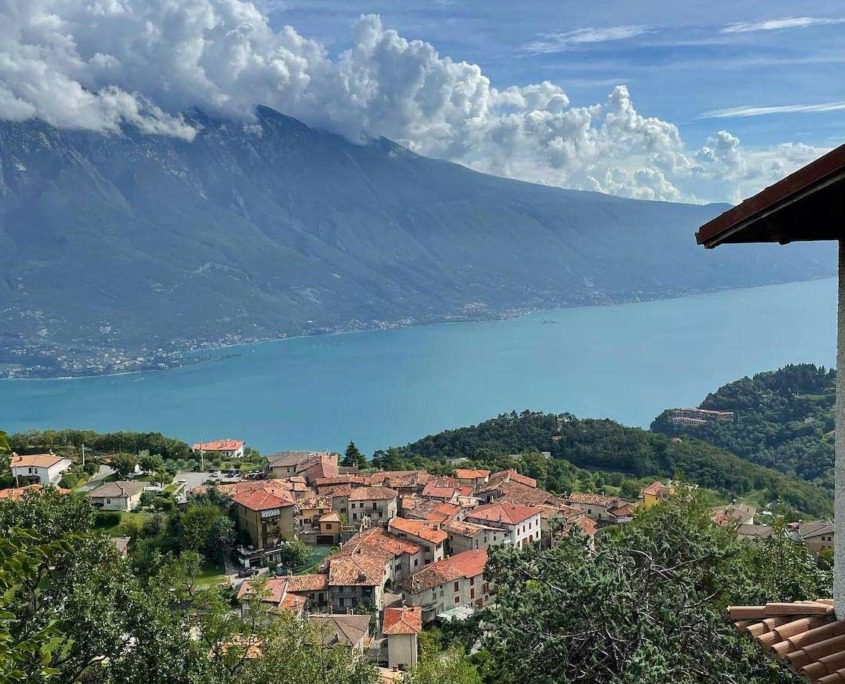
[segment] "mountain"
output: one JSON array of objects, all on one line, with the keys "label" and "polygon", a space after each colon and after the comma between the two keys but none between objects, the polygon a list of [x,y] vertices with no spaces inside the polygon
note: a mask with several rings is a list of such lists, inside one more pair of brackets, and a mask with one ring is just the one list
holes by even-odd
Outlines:
[{"label": "mountain", "polygon": [[254,122],[215,119],[193,110],[187,118],[202,129],[193,141],[145,134],[130,126],[113,135],[53,128],[38,120],[0,124],[0,364],[43,367],[46,371],[105,369],[120,355],[142,359],[160,351],[255,339],[407,323],[496,316],[534,308],[626,301],[832,275],[835,255],[820,245],[796,245],[784,250],[752,245],[708,252],[694,244],[693,229],[725,208],[641,201],[536,185],[480,174],[458,165],[419,156],[383,138],[360,144],[306,126],[271,109],[259,107]]},{"label": "mountain", "polygon": [[735,412],[733,421],[707,423],[700,425],[680,425],[670,422],[671,410],[663,411],[652,424],[651,429],[670,436],[687,435],[730,451],[745,459],[833,489],[835,372],[810,364],[795,364],[728,383],[706,397],[699,408]]}]

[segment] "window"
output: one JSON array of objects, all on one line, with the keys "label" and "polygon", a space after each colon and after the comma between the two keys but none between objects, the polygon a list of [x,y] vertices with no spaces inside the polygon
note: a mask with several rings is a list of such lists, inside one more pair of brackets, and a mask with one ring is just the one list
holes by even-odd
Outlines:
[{"label": "window", "polygon": [[471,600],[475,598],[475,589],[471,589],[470,594],[470,596]]},{"label": "window", "polygon": [[470,580],[470,586],[474,586],[475,582],[475,577],[471,577]]},{"label": "window", "polygon": [[459,582],[454,582],[454,591],[457,592],[459,591]]},{"label": "window", "polygon": [[460,597],[456,596],[454,600],[455,604],[459,604],[460,602]]}]

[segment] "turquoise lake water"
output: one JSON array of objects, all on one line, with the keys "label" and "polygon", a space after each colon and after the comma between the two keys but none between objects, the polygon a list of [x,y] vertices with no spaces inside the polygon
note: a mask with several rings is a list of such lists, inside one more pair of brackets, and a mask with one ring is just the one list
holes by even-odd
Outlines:
[{"label": "turquoise lake water", "polygon": [[831,366],[835,357],[836,280],[830,279],[634,304],[544,311],[513,320],[423,326],[394,330],[296,339],[236,348],[237,356],[179,369],[130,375],[63,380],[0,380],[0,428],[10,431],[50,427],[75,427],[102,430],[154,430],[189,440],[228,437],[242,438],[263,452],[285,449],[342,449],[352,438],[366,451],[403,443],[449,427],[468,425],[509,410],[567,411],[583,417],[610,417],[629,425],[646,426],[664,408],[698,404],[708,392],[729,380],[792,362],[807,361]]}]

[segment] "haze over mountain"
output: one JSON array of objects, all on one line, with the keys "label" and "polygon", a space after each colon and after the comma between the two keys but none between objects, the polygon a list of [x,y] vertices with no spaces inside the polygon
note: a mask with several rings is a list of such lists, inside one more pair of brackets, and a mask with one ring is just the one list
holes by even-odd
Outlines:
[{"label": "haze over mountain", "polygon": [[625,301],[833,275],[835,253],[824,245],[795,245],[785,249],[750,246],[709,253],[694,244],[693,229],[725,208],[642,201],[537,185],[480,174],[459,165],[421,157],[384,138],[360,144],[312,128],[268,108],[259,107],[254,122],[211,118],[194,109],[185,120],[201,130],[192,140],[147,134],[127,125],[116,135],[54,128],[41,121],[0,122],[0,362],[18,364],[47,363],[61,355],[95,358],[111,348],[142,356],[154,348],[175,349],[193,345],[406,323],[487,317],[532,308]]}]

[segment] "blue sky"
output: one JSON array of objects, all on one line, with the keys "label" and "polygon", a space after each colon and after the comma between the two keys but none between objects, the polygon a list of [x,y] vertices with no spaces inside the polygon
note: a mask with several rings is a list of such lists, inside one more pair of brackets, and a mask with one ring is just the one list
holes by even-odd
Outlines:
[{"label": "blue sky", "polygon": [[320,40],[336,53],[350,46],[350,27],[361,14],[378,13],[387,27],[395,28],[405,37],[429,41],[442,55],[479,64],[497,88],[548,80],[563,87],[575,105],[588,105],[604,98],[614,83],[627,84],[639,112],[675,123],[689,144],[698,146],[718,128],[727,127],[747,145],[801,142],[826,148],[845,142],[845,111],[786,113],[714,119],[701,117],[708,112],[739,107],[772,107],[845,103],[845,3],[837,2],[658,1],[654,0],[587,2],[580,0],[513,2],[502,1],[336,0],[269,0],[263,4],[275,28],[290,23],[303,35]]}]

